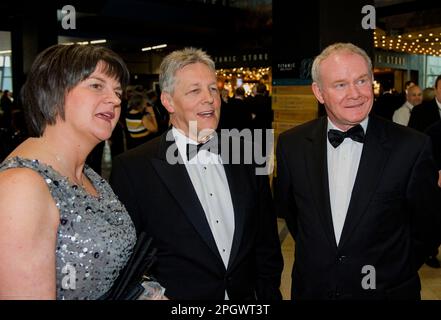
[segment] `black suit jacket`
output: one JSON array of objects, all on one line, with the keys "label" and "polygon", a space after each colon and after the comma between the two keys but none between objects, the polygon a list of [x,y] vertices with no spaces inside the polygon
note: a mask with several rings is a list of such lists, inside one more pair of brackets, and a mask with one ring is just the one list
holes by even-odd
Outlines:
[{"label": "black suit jacket", "polygon": [[433,145],[434,156],[439,170],[441,170],[441,119],[434,124],[429,127],[426,131],[427,134],[431,137]]},{"label": "black suit jacket", "polygon": [[423,132],[430,126],[434,123],[441,119],[439,109],[435,99],[431,100],[432,101],[415,106],[412,110],[408,125],[408,127],[413,128],[421,132]]},{"label": "black suit jacket", "polygon": [[184,164],[169,164],[166,159],[167,149],[172,145],[176,146],[174,141],[166,141],[166,133],[159,137],[114,159],[110,185],[125,205],[133,220],[138,231],[144,230],[155,239],[153,243],[158,250],[153,274],[166,289],[166,295],[172,299],[200,299],[223,300],[226,289],[230,299],[281,299],[279,288],[283,262],[277,230],[277,220],[274,210],[267,176],[256,176],[253,165],[224,165],[233,203],[235,219],[235,229],[229,265],[225,268],[205,215]]},{"label": "black suit jacket", "polygon": [[[338,247],[335,238],[330,205],[327,160],[327,118],[323,117],[292,129],[280,135],[277,154],[277,169],[276,202],[280,214],[286,217],[288,226],[296,242],[294,267],[292,275],[292,297],[307,299],[334,299],[338,298],[353,299],[419,298],[420,284],[417,271],[430,251],[440,243],[441,195],[437,183],[437,170],[433,161],[429,137],[407,128],[371,115],[369,119],[364,146],[346,218]],[[373,266],[375,270],[375,289],[364,290],[361,284],[365,276],[373,276],[370,271],[363,270],[363,266]]]}]

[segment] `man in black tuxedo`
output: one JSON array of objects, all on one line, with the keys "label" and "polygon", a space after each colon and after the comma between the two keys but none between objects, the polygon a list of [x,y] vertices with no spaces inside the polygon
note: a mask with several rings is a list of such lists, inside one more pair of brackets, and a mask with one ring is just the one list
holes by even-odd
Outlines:
[{"label": "man in black tuxedo", "polygon": [[423,103],[417,106],[412,110],[408,126],[417,130],[423,132],[430,126],[436,122],[441,119],[441,74],[435,79],[435,98],[429,102]]},{"label": "man in black tuxedo", "polygon": [[371,60],[364,50],[349,43],[337,43],[326,48],[315,60],[312,67],[313,91],[319,102],[325,105],[327,116],[306,123],[281,134],[278,142],[277,153],[277,178],[275,200],[280,215],[285,216],[289,228],[295,240],[295,259],[292,277],[292,299],[420,299],[420,280],[417,272],[428,253],[440,243],[441,197],[437,182],[438,172],[433,159],[429,137],[373,115],[368,116],[373,104],[373,77]]},{"label": "man in black tuxedo", "polygon": [[114,159],[111,180],[112,186],[132,217],[138,232],[143,231],[153,237],[153,244],[157,249],[157,260],[152,274],[166,289],[165,295],[171,299],[249,300],[260,299],[281,299],[279,288],[283,262],[277,230],[277,219],[273,208],[268,176],[256,175],[256,167],[252,165],[225,163],[225,158],[203,147],[218,139],[215,133],[219,120],[220,106],[220,96],[217,88],[214,62],[201,50],[189,48],[169,54],[163,61],[160,68],[161,101],[169,113],[172,126],[166,133]]},{"label": "man in black tuxedo", "polygon": [[[435,97],[431,100],[423,103],[413,108],[410,117],[408,126],[417,130],[428,134],[432,138],[434,145],[435,157],[439,157],[437,150],[439,142],[437,137],[439,130],[439,125],[433,125],[441,120],[441,74],[435,79]],[[441,264],[437,258],[438,252],[437,248],[430,252],[426,262],[427,265],[433,268],[440,268]]]}]

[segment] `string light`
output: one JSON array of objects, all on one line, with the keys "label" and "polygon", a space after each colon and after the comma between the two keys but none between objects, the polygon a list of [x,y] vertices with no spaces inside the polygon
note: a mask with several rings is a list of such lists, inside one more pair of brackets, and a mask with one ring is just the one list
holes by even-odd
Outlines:
[{"label": "string light", "polygon": [[[234,91],[239,85],[244,87],[246,96],[252,95],[256,84],[261,83],[265,83],[269,87],[271,84],[271,67],[258,67],[254,68],[242,67],[240,68],[224,69],[220,69],[216,71],[217,75],[222,77],[225,82],[224,88],[228,90],[231,97]],[[238,83],[237,79],[240,79],[240,83]]]},{"label": "string light", "polygon": [[[411,54],[437,55],[441,55],[441,42],[439,28],[430,30],[421,31],[415,34],[407,33],[396,35],[388,35],[384,30],[377,28],[373,35],[373,43],[375,48],[381,48],[384,50],[389,50],[399,52],[407,52]],[[404,39],[408,39],[411,42],[401,41]]]}]

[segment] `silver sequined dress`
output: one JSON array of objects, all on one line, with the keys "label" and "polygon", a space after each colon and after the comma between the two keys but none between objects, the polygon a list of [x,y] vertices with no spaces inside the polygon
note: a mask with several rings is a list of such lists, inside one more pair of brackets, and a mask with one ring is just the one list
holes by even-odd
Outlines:
[{"label": "silver sequined dress", "polygon": [[89,194],[82,188],[71,184],[66,177],[62,176],[51,167],[36,160],[30,160],[17,157],[6,160],[0,165],[0,171],[12,168],[29,168],[39,173],[44,179],[59,210],[60,220],[57,236],[56,255],[56,279],[57,299],[97,299],[109,290],[129,258],[136,241],[136,235],[134,226],[125,208],[117,198],[108,183],[90,168],[85,166],[84,173],[91,181],[100,196],[96,197]]}]

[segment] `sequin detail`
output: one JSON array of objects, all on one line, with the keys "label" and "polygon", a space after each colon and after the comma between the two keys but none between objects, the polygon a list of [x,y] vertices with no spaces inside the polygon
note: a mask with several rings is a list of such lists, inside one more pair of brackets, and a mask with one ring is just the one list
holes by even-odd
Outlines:
[{"label": "sequin detail", "polygon": [[99,298],[109,290],[122,269],[128,261],[136,240],[135,228],[125,208],[117,198],[106,181],[86,165],[83,173],[89,178],[100,196],[96,197],[89,194],[81,187],[71,184],[67,178],[62,176],[51,167],[36,160],[32,160],[16,157],[7,160],[0,164],[0,171],[12,168],[29,168],[37,172],[42,176],[48,187],[60,213],[60,222],[57,233],[56,260],[57,299],[67,300],[76,299],[82,300]]}]

